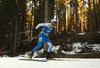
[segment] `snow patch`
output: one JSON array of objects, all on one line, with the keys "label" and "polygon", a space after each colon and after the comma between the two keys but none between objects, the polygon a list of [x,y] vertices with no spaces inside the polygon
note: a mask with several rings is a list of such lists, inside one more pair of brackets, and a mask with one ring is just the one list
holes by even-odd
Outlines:
[{"label": "snow patch", "polygon": [[58,53],[57,49],[58,51],[60,47],[60,45],[56,46],[53,46],[52,48],[52,52],[53,52],[57,54]]},{"label": "snow patch", "polygon": [[76,54],[81,52],[83,48],[84,49],[89,48],[91,49],[91,52],[99,52],[100,50],[100,44],[87,44],[87,42],[83,43],[83,44],[79,42],[80,43],[74,43],[72,44],[73,50],[69,52],[70,51],[66,51],[62,50],[61,52],[65,54]]},{"label": "snow patch", "polygon": [[61,52],[65,54],[76,54],[76,53],[81,51],[80,47],[81,48],[82,47],[81,43],[73,43],[72,48],[73,46],[73,50],[69,52],[70,51],[66,51],[62,50]]},{"label": "snow patch", "polygon": [[85,35],[87,33],[85,32],[80,32],[82,33],[78,33],[78,35]]},{"label": "snow patch", "polygon": [[100,33],[100,31],[97,32]]},{"label": "snow patch", "polygon": [[[39,56],[41,54],[43,54],[43,49],[40,50],[35,52],[33,56],[33,58]],[[52,52],[56,53],[57,54],[58,53],[57,49],[58,51],[60,47],[60,45],[56,46],[53,46],[52,48]],[[30,50],[28,53],[27,51],[24,55],[20,55],[17,57],[24,58],[22,57],[27,58],[28,58],[28,57],[31,52]]]}]

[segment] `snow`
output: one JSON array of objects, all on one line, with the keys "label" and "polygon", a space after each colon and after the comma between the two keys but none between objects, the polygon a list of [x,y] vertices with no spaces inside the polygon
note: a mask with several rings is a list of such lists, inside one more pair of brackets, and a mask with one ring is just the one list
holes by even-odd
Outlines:
[{"label": "snow", "polygon": [[100,31],[97,32],[100,33]]},{"label": "snow", "polygon": [[[96,52],[100,52],[100,44],[88,44],[87,42],[83,43],[79,42],[78,43],[74,43],[71,45],[68,46],[72,46],[72,50],[71,51],[67,51],[63,50],[61,52],[68,55],[68,54],[71,55],[76,54],[81,52],[84,47],[87,47],[93,49],[90,51]],[[55,53],[56,54],[57,54],[60,47],[60,45],[56,45],[58,46],[53,46],[51,51]],[[39,57],[40,54],[43,54],[43,49],[40,50],[35,52],[33,56],[34,57]],[[31,52],[26,52],[25,55],[19,55],[19,57],[23,57],[27,58],[29,53]],[[84,54],[89,54],[87,53],[81,53]]]},{"label": "snow", "polygon": [[82,33],[78,33],[78,35],[85,35],[87,33],[85,32],[80,32]]},{"label": "snow", "polygon": [[[91,51],[97,52],[100,51],[100,44],[87,44],[87,42],[83,43],[79,42],[77,43],[73,43],[71,46],[73,47],[72,51],[68,52],[70,51],[66,51],[62,50],[61,52],[65,54],[76,54],[81,52],[84,47],[87,47],[93,49]],[[85,54],[86,54],[86,53],[85,52]]]},{"label": "snow", "polygon": [[66,51],[62,50],[61,52],[65,54],[76,54],[76,53],[81,51],[80,47],[81,48],[82,47],[81,43],[74,43],[72,44],[73,50],[69,52],[70,51]]},{"label": "snow", "polygon": [[[35,57],[39,57],[40,54],[43,54],[43,49],[40,50],[35,52],[33,56],[33,59]],[[56,53],[57,54],[60,47],[60,45],[56,46],[53,46],[52,48],[52,52]],[[27,58],[31,51],[27,52],[23,55],[19,55],[18,57],[23,57]]]},{"label": "snow", "polygon": [[[12,57],[14,58],[6,57],[2,57],[4,58],[0,58],[0,67],[3,68],[99,68],[100,66],[100,59],[87,59],[81,58],[83,59],[75,58],[59,58],[57,59],[62,59],[66,61],[49,61],[45,62],[35,61],[28,61],[18,60],[22,57]],[[44,58],[33,58],[36,59],[46,59]]]},{"label": "snow", "polygon": [[[28,61],[20,60],[18,59],[23,59],[28,57],[29,52],[25,52],[27,53],[25,55],[21,55],[14,57],[10,57],[6,55],[3,55],[3,57],[0,57],[0,67],[3,68],[99,68],[100,66],[100,59],[89,58],[85,59],[87,58],[58,58],[56,59],[61,59],[65,61],[53,61],[55,60],[45,62],[35,61]],[[62,53],[69,54],[77,54],[77,52],[80,52],[82,47],[84,47],[86,45],[92,47],[95,52],[96,50],[100,51],[100,44],[87,44],[87,42],[83,43],[77,42],[79,43],[74,43],[71,45],[73,48],[73,50],[69,52],[67,51],[62,50]],[[56,46],[53,46],[52,51],[53,53],[54,51],[57,55],[57,53],[60,47],[60,45]],[[40,50],[35,52],[33,57],[39,56],[38,55],[43,53],[43,49]],[[43,60],[46,58],[34,58],[33,59]]]},{"label": "snow", "polygon": [[60,45],[56,46],[53,46],[52,48],[52,52],[53,52],[57,54],[58,53],[57,49],[58,51],[60,47]]}]

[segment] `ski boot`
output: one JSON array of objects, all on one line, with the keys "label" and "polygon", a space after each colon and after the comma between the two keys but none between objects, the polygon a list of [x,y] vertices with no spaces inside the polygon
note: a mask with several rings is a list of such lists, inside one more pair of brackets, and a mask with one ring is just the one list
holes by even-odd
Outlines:
[{"label": "ski boot", "polygon": [[47,54],[46,60],[55,60],[55,59],[51,57],[49,51]]},{"label": "ski boot", "polygon": [[29,55],[29,59],[32,59],[32,57],[34,53],[33,50]]}]

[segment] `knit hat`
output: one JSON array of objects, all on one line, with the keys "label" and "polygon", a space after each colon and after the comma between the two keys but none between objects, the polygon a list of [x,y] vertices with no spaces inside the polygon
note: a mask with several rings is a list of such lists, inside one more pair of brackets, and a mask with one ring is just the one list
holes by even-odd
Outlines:
[{"label": "knit hat", "polygon": [[52,19],[51,22],[57,22],[56,19]]}]

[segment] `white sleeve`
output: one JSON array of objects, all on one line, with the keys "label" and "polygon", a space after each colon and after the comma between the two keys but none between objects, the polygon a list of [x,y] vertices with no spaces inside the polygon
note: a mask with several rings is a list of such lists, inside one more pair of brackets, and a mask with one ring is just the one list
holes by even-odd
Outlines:
[{"label": "white sleeve", "polygon": [[34,28],[37,29],[41,26],[48,26],[48,23],[40,23]]}]

